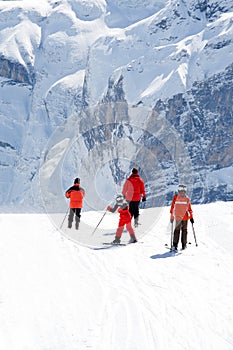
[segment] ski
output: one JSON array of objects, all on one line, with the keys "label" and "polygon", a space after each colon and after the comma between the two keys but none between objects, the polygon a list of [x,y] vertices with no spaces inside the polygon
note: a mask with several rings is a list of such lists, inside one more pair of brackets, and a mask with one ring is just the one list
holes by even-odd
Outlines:
[{"label": "ski", "polygon": [[117,244],[110,242],[105,242],[101,243],[104,245],[113,246],[123,246],[132,245],[136,243],[141,243],[141,244],[144,243],[140,241],[140,242],[138,240],[137,242],[131,243],[115,243]]},{"label": "ski", "polygon": [[176,249],[171,248],[168,244],[165,244],[165,248],[168,249],[170,249],[168,250],[172,253],[178,253],[178,250]]},{"label": "ski", "polygon": [[104,245],[115,246],[125,246],[128,244],[124,243],[118,243],[106,242],[101,243]]},{"label": "ski", "polygon": [[[171,246],[166,243],[165,246],[167,249],[170,249],[170,251],[176,251],[174,250],[176,249],[173,249],[170,247]],[[189,245],[191,245],[191,242],[188,242]],[[177,251],[178,251],[178,249],[176,250]],[[183,248],[182,250],[184,250]],[[186,248],[187,250],[187,247]]]}]

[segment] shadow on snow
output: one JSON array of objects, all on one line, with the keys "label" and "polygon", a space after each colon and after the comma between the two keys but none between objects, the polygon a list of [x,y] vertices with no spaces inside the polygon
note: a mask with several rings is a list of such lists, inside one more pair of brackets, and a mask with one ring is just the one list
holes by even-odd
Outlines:
[{"label": "shadow on snow", "polygon": [[172,257],[182,254],[180,253],[176,253],[168,251],[169,252],[166,252],[162,254],[158,254],[150,256],[151,259],[160,259]]}]

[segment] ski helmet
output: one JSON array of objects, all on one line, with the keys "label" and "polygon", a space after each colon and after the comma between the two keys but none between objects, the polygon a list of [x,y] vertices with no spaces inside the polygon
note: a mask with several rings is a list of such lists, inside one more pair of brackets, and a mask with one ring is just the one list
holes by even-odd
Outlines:
[{"label": "ski helmet", "polygon": [[116,201],[118,204],[122,204],[124,202],[124,198],[123,195],[117,195],[116,200]]},{"label": "ski helmet", "polygon": [[184,185],[179,185],[178,188],[178,192],[186,192],[186,186]]},{"label": "ski helmet", "polygon": [[123,195],[118,195],[116,199],[116,201],[117,205],[123,209],[126,209],[128,207],[128,203],[125,199]]}]

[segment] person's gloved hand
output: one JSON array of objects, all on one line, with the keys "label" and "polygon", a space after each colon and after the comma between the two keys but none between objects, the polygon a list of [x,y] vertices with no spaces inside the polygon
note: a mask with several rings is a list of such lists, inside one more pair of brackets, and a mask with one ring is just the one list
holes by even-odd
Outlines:
[{"label": "person's gloved hand", "polygon": [[107,206],[107,211],[111,211],[111,209],[112,209],[110,205]]},{"label": "person's gloved hand", "polygon": [[170,221],[170,223],[173,223],[174,221],[175,220],[171,218]]},{"label": "person's gloved hand", "polygon": [[194,223],[194,219],[192,218],[191,217],[190,221],[193,225]]},{"label": "person's gloved hand", "polygon": [[146,197],[145,196],[142,198],[142,202],[145,202],[146,201]]}]

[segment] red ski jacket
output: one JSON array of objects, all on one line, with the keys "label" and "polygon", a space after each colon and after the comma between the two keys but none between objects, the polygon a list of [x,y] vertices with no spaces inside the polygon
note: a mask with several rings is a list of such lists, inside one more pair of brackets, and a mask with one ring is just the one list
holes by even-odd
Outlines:
[{"label": "red ski jacket", "polygon": [[131,215],[129,211],[128,207],[125,209],[119,208],[118,211],[120,215],[119,222],[118,226],[120,227],[125,225],[126,224],[130,223],[132,218],[131,219]]},{"label": "red ski jacket", "polygon": [[83,204],[83,199],[85,195],[85,192],[83,188],[81,188],[79,184],[75,184],[67,190],[65,194],[66,197],[69,198],[70,198],[70,208],[82,208]]},{"label": "red ski jacket", "polygon": [[144,197],[146,197],[145,188],[143,180],[140,178],[138,174],[131,174],[130,176],[125,182],[123,186],[122,195],[125,196],[126,200],[129,201],[139,201],[141,200],[141,196]]}]

